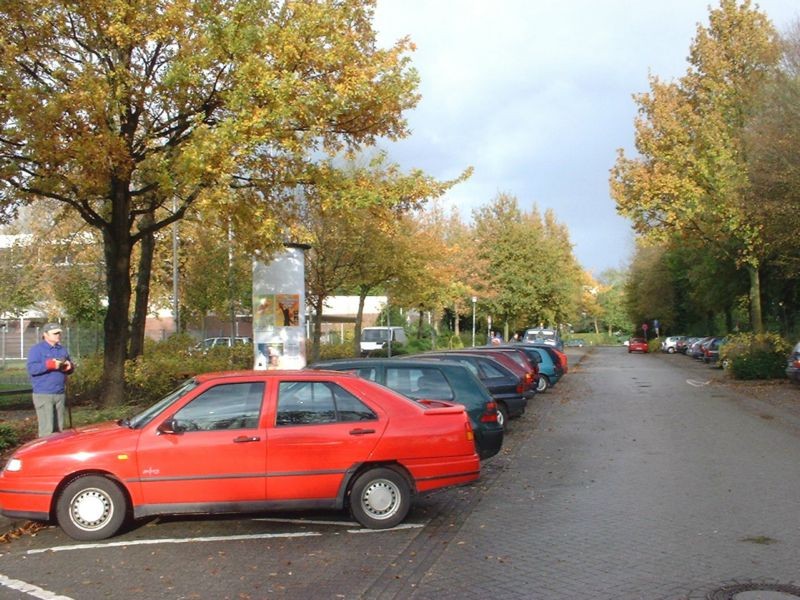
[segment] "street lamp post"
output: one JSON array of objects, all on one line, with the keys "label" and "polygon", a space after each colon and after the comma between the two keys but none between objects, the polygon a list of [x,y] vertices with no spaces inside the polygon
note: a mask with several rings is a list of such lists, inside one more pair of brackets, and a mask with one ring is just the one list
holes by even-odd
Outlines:
[{"label": "street lamp post", "polygon": [[472,308],[473,306],[472,315],[472,347],[475,347],[476,329],[476,309],[477,297],[473,295],[472,300]]},{"label": "street lamp post", "polygon": [[387,294],[386,310],[386,314],[388,341],[388,357],[391,358],[392,356],[392,333],[390,315],[390,308],[389,297]]}]

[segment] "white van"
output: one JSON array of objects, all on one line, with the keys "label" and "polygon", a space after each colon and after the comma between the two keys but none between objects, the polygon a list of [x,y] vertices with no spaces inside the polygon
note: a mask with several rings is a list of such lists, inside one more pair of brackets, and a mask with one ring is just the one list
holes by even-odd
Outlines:
[{"label": "white van", "polygon": [[527,330],[526,331],[523,340],[524,342],[533,343],[543,343],[547,345],[553,346],[559,349],[563,349],[563,344],[556,329],[542,328],[532,328]]},{"label": "white van", "polygon": [[407,343],[407,337],[403,327],[366,327],[361,330],[360,349],[362,354],[381,349],[386,347],[391,330],[391,336],[392,344],[403,344]]}]

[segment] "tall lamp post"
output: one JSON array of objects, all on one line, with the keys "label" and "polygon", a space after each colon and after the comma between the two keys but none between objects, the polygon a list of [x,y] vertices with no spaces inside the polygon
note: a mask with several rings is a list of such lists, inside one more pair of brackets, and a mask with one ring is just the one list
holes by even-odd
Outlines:
[{"label": "tall lamp post", "polygon": [[388,337],[387,343],[388,347],[388,357],[391,358],[392,356],[392,332],[391,325],[390,308],[389,297],[387,293],[386,312],[387,331]]},{"label": "tall lamp post", "polygon": [[476,308],[477,298],[478,297],[474,296],[471,298],[472,302],[472,347],[475,347],[476,329]]}]

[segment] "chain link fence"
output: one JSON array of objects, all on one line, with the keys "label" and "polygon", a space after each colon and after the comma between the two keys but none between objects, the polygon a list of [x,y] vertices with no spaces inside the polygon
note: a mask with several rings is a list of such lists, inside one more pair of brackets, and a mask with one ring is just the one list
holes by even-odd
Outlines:
[{"label": "chain link fence", "polygon": [[[41,329],[44,323],[21,319],[5,319],[0,322],[0,366],[5,366],[7,361],[25,360],[30,348],[42,339],[42,333]],[[103,349],[103,326],[101,322],[94,323],[62,322],[63,333],[62,342],[74,359],[95,354]]]}]

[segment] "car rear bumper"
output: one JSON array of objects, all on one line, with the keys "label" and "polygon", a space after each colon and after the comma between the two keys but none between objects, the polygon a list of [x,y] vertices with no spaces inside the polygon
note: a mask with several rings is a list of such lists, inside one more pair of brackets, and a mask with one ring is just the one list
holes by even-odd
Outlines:
[{"label": "car rear bumper", "polygon": [[480,463],[477,453],[470,456],[460,456],[444,457],[436,459],[428,459],[403,461],[403,465],[408,469],[414,479],[415,487],[418,492],[424,492],[444,487],[472,482],[480,477]]},{"label": "car rear bumper", "polygon": [[502,428],[498,427],[497,429],[487,430],[475,430],[475,445],[480,459],[485,460],[497,454],[502,447],[504,432]]},{"label": "car rear bumper", "polygon": [[512,396],[504,395],[499,395],[494,397],[495,401],[503,404],[507,408],[509,417],[514,418],[523,415],[526,409],[528,401],[528,398],[517,395]]}]

